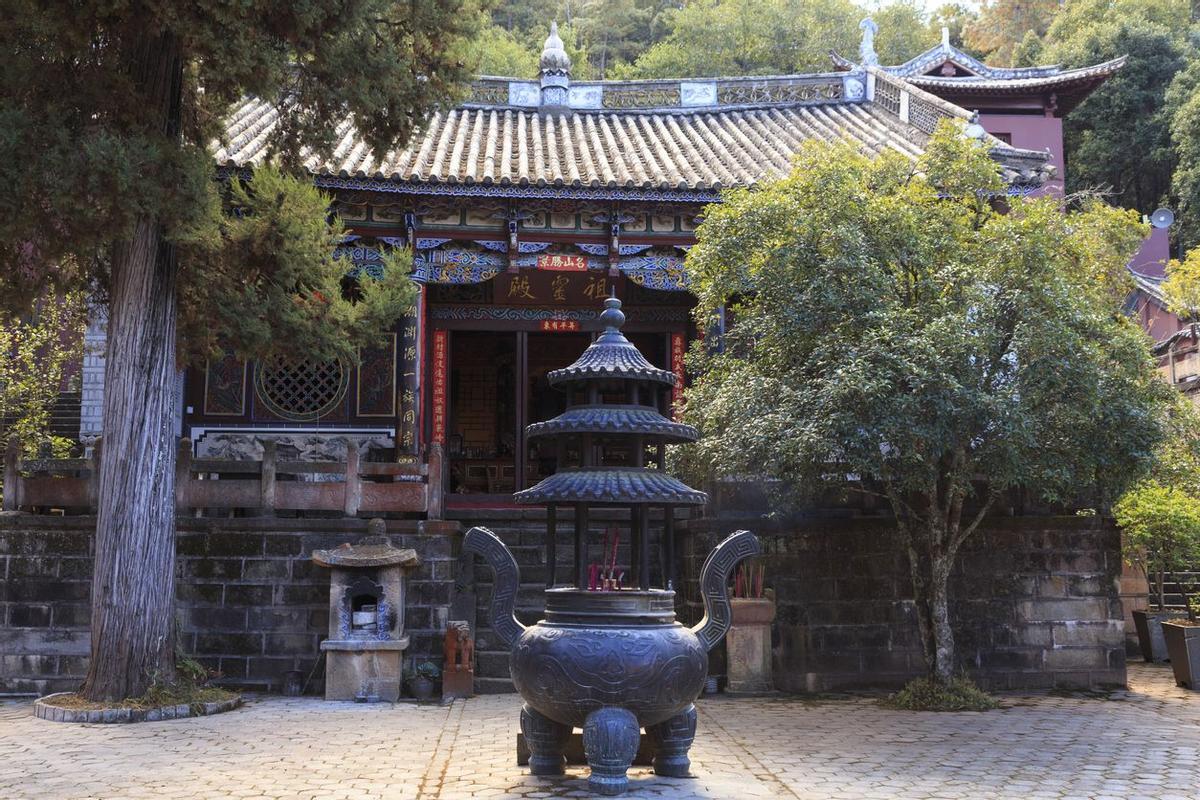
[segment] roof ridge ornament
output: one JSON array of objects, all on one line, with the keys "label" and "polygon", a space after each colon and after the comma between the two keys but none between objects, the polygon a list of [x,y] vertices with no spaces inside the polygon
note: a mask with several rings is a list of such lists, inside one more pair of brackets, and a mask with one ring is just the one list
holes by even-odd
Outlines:
[{"label": "roof ridge ornament", "polygon": [[860,64],[864,66],[879,66],[879,59],[874,46],[874,38],[878,30],[878,25],[869,15],[861,21],[859,26],[862,31],[862,37],[860,45]]},{"label": "roof ridge ornament", "polygon": [[565,50],[564,44],[558,33],[557,22],[552,20],[549,36],[545,40],[539,62],[539,71],[541,91],[541,103],[542,109],[551,113],[566,113],[569,109],[569,92],[571,61]]}]

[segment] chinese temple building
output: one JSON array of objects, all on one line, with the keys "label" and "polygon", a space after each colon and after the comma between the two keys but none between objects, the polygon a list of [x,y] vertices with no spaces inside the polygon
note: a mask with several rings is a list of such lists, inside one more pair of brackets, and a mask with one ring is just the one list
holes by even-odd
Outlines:
[{"label": "chinese temple building", "polygon": [[[793,154],[808,139],[847,140],[869,152],[892,150],[916,160],[941,119],[972,120],[972,111],[957,102],[981,100],[996,120],[1019,114],[1058,125],[1061,115],[1120,63],[1083,71],[994,70],[943,44],[898,68],[836,58],[838,71],[804,75],[609,82],[571,81],[571,63],[554,28],[545,42],[537,79],[481,77],[460,106],[432,115],[424,129],[402,150],[373,154],[347,121],[328,160],[312,156],[306,163],[317,185],[331,193],[351,235],[341,252],[349,267],[376,269],[385,248],[411,248],[420,301],[376,347],[362,354],[361,365],[313,362],[302,353],[280,363],[244,363],[231,356],[186,372],[180,434],[193,440],[198,457],[259,457],[262,442],[272,438],[289,457],[329,459],[330,442],[357,441],[364,459],[421,462],[436,442],[449,458],[447,504],[501,500],[555,472],[558,456],[524,431],[563,412],[564,399],[551,389],[546,374],[565,365],[601,330],[602,299],[616,293],[627,315],[626,334],[654,365],[683,377],[683,353],[696,336],[684,260],[707,203],[719,202],[721,192],[786,174]],[[1062,149],[1048,153],[1014,126],[1007,136],[985,117],[973,134],[986,141],[1013,193],[1037,192],[1058,179],[1052,168]],[[247,169],[265,156],[275,117],[271,103],[250,98],[235,109],[214,158],[225,174]],[[872,23],[864,22],[864,54],[871,56]]]}]

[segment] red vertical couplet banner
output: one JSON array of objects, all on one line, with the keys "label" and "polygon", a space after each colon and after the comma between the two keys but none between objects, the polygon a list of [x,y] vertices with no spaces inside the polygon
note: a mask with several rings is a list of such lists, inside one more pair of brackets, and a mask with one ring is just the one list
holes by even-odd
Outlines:
[{"label": "red vertical couplet banner", "polygon": [[676,384],[672,394],[672,418],[678,417],[677,407],[682,400],[684,387],[685,371],[684,366],[685,338],[683,333],[671,333],[671,369],[676,377]]},{"label": "red vertical couplet banner", "polygon": [[432,441],[444,446],[446,442],[446,433],[448,390],[448,330],[435,330],[433,336],[432,373],[431,377],[432,391]]}]

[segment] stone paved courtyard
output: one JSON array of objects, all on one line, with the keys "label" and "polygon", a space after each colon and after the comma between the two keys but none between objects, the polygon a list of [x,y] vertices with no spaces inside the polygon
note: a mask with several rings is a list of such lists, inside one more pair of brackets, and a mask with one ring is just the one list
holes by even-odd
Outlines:
[{"label": "stone paved courtyard", "polygon": [[[630,797],[677,798],[972,798],[1138,798],[1142,800],[1189,800],[1200,796],[1200,696],[1175,687],[1168,667],[1130,664],[1131,690],[1093,696],[1006,696],[1003,710],[984,714],[934,714],[884,711],[865,698],[808,701],[796,698],[739,700],[717,697],[700,703],[700,734],[692,751],[694,780],[677,781],[655,778],[648,768],[633,768]],[[316,699],[252,698],[243,709],[217,717],[122,726],[80,726],[36,720],[27,701],[0,702],[0,798],[157,798],[377,798],[586,797],[586,769],[572,768],[564,780],[535,779],[514,764],[514,741],[519,699],[514,695],[480,697],[446,707],[333,704]]]}]

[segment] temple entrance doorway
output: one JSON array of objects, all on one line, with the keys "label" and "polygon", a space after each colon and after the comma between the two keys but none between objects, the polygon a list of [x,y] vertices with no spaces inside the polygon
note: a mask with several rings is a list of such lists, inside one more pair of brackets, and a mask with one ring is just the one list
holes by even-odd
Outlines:
[{"label": "temple entrance doorway", "polygon": [[[596,335],[592,332],[575,330],[553,331],[459,329],[443,328],[435,336],[445,343],[445,416],[433,415],[433,432],[438,431],[439,419],[444,419],[444,440],[449,464],[447,506],[463,508],[495,508],[513,505],[512,492],[532,486],[562,467],[558,459],[577,460],[579,453],[559,453],[550,440],[525,436],[526,426],[553,418],[566,409],[566,394],[550,386],[546,375],[575,361]],[[664,331],[637,331],[626,334],[652,363],[662,368],[670,368],[672,334]]]}]

